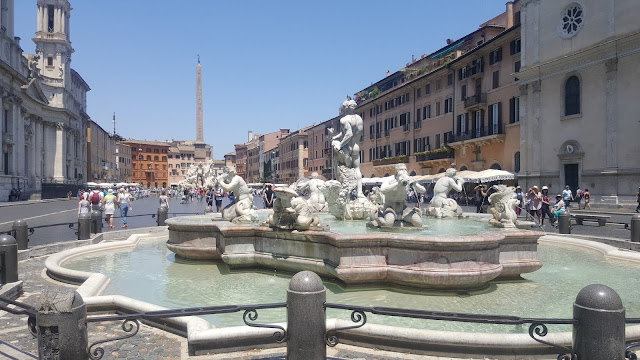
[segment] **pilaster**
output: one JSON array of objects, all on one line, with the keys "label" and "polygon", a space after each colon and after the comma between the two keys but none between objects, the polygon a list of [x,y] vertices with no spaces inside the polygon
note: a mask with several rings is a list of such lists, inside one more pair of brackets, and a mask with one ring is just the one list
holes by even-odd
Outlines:
[{"label": "pilaster", "polygon": [[606,167],[609,169],[618,167],[617,158],[618,150],[617,141],[618,117],[617,118],[618,110],[617,101],[618,97],[617,90],[617,70],[618,58],[613,58],[605,61],[605,69],[606,73],[605,85],[606,89],[605,93],[606,113]]},{"label": "pilaster", "polygon": [[65,125],[61,122],[56,123],[55,148],[54,173],[54,179],[57,181],[64,181],[65,177],[66,162],[65,155],[65,148],[64,133]]}]

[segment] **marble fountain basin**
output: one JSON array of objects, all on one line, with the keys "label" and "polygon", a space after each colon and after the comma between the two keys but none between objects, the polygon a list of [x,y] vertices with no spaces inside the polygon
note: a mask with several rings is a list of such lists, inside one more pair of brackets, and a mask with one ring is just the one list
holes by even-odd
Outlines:
[{"label": "marble fountain basin", "polygon": [[[249,268],[260,268],[294,272],[308,269],[324,277],[336,279],[346,284],[371,284],[444,290],[472,290],[486,288],[491,280],[520,278],[520,274],[536,271],[543,265],[537,258],[538,240],[544,233],[518,229],[493,229],[475,224],[463,235],[440,235],[424,231],[409,233],[405,232],[365,231],[365,221],[348,222],[345,229],[336,222],[331,225],[332,231],[282,231],[259,225],[237,225],[210,215],[176,217],[166,221],[169,232],[168,249],[184,259],[222,261],[232,269]],[[466,220],[439,220],[448,223],[447,227],[463,228]],[[362,230],[354,234],[353,228],[360,229],[359,224]]]}]

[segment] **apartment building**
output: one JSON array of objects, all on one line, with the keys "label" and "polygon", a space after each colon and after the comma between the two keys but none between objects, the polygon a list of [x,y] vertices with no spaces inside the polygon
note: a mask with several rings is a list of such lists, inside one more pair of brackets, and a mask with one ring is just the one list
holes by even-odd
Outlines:
[{"label": "apartment building", "polygon": [[173,140],[169,143],[170,147],[168,153],[168,170],[169,184],[176,184],[185,178],[189,168],[197,162],[205,162],[211,160],[211,146],[208,144],[203,144],[192,141]]},{"label": "apartment building", "polygon": [[[481,25],[479,29],[457,40],[447,40],[447,45],[431,54],[415,59],[404,68],[386,77],[356,94],[357,109],[364,121],[364,138],[361,144],[362,157],[361,171],[365,177],[376,177],[387,176],[394,173],[394,165],[399,162],[405,163],[411,175],[427,175],[444,171],[452,162],[456,162],[456,147],[465,154],[460,160],[471,163],[467,154],[468,145],[464,136],[455,137],[458,116],[466,111],[481,110],[482,115],[493,102],[472,104],[473,100],[467,100],[469,107],[465,107],[465,99],[478,90],[478,94],[488,87],[493,87],[493,70],[490,78],[484,76],[485,61],[491,62],[490,70],[494,69],[495,54],[486,60],[473,50],[482,48],[490,52],[488,43],[515,25],[514,17],[518,16],[519,1],[507,3],[507,11]],[[492,89],[491,101],[510,98],[508,92],[516,89],[507,85],[508,77],[513,73],[500,68],[498,72],[497,87]],[[478,162],[473,163],[473,169],[486,168],[496,161],[491,157],[494,151],[486,150],[484,163]],[[467,117],[460,129],[466,134]],[[496,62],[497,67],[507,64],[506,60]],[[483,118],[482,129],[488,127],[488,121]],[[505,162],[502,155],[497,163],[501,165]],[[469,80],[466,71],[473,74]],[[470,69],[460,70],[468,65]],[[459,75],[464,71],[465,78]],[[498,104],[495,111],[503,105]],[[487,144],[481,143],[480,148]]]},{"label": "apartment building", "polygon": [[124,143],[131,147],[132,171],[132,181],[148,188],[167,188],[168,184],[168,155],[170,144],[166,142],[128,139]]},{"label": "apartment building", "polygon": [[[272,150],[276,149],[281,139],[290,133],[290,129],[282,128],[279,131],[273,132],[259,136],[258,141],[258,151],[259,177],[258,181],[262,182],[269,178],[269,181],[273,181],[273,161],[272,157],[275,155]],[[265,176],[269,174],[269,177]]]},{"label": "apartment building", "polygon": [[227,166],[235,167],[236,161],[236,152],[234,151],[224,155],[224,165]]},{"label": "apartment building", "polygon": [[98,124],[90,119],[87,120],[87,167],[89,171],[88,175],[88,179],[93,182],[112,182],[119,181],[116,163],[116,139],[113,134],[106,131]]},{"label": "apartment building", "polygon": [[262,179],[266,182],[279,182],[279,153],[279,143],[275,144],[273,148],[264,150],[263,157],[264,162]]},{"label": "apartment building", "polygon": [[334,134],[338,133],[340,129],[340,122],[339,124],[340,115],[316,125],[311,126],[307,131],[308,137],[309,148],[307,169],[309,173],[317,172],[326,178],[327,180],[336,178],[333,169],[333,153],[331,147],[331,136],[329,132],[330,127],[335,130]]},{"label": "apartment building", "polygon": [[291,133],[281,139],[279,145],[279,160],[280,166],[278,172],[278,183],[292,184],[299,179],[309,175],[306,171],[308,158],[308,137],[307,130],[312,126],[309,126]]},{"label": "apartment building", "polygon": [[124,143],[125,139],[118,135],[115,136],[116,144],[116,155],[115,160],[117,172],[116,175],[119,182],[125,182],[129,183],[132,182],[132,159],[131,148],[128,144]]}]

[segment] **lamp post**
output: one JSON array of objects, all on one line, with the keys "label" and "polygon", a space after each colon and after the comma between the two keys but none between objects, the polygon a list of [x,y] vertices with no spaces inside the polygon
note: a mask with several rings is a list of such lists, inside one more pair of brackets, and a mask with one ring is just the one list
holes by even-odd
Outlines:
[{"label": "lamp post", "polygon": [[141,155],[143,149],[142,148],[140,144],[138,150],[139,169],[139,178],[140,178],[139,182],[141,186],[143,185],[142,176],[143,172],[142,165],[142,156],[144,155]]}]

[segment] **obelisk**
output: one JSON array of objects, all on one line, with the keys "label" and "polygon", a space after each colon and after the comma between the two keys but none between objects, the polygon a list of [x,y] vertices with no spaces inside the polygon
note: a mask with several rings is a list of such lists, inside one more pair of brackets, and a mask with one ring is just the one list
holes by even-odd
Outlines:
[{"label": "obelisk", "polygon": [[196,143],[204,143],[203,130],[203,113],[202,92],[202,86],[201,69],[200,58],[198,54],[197,73],[197,130]]}]

